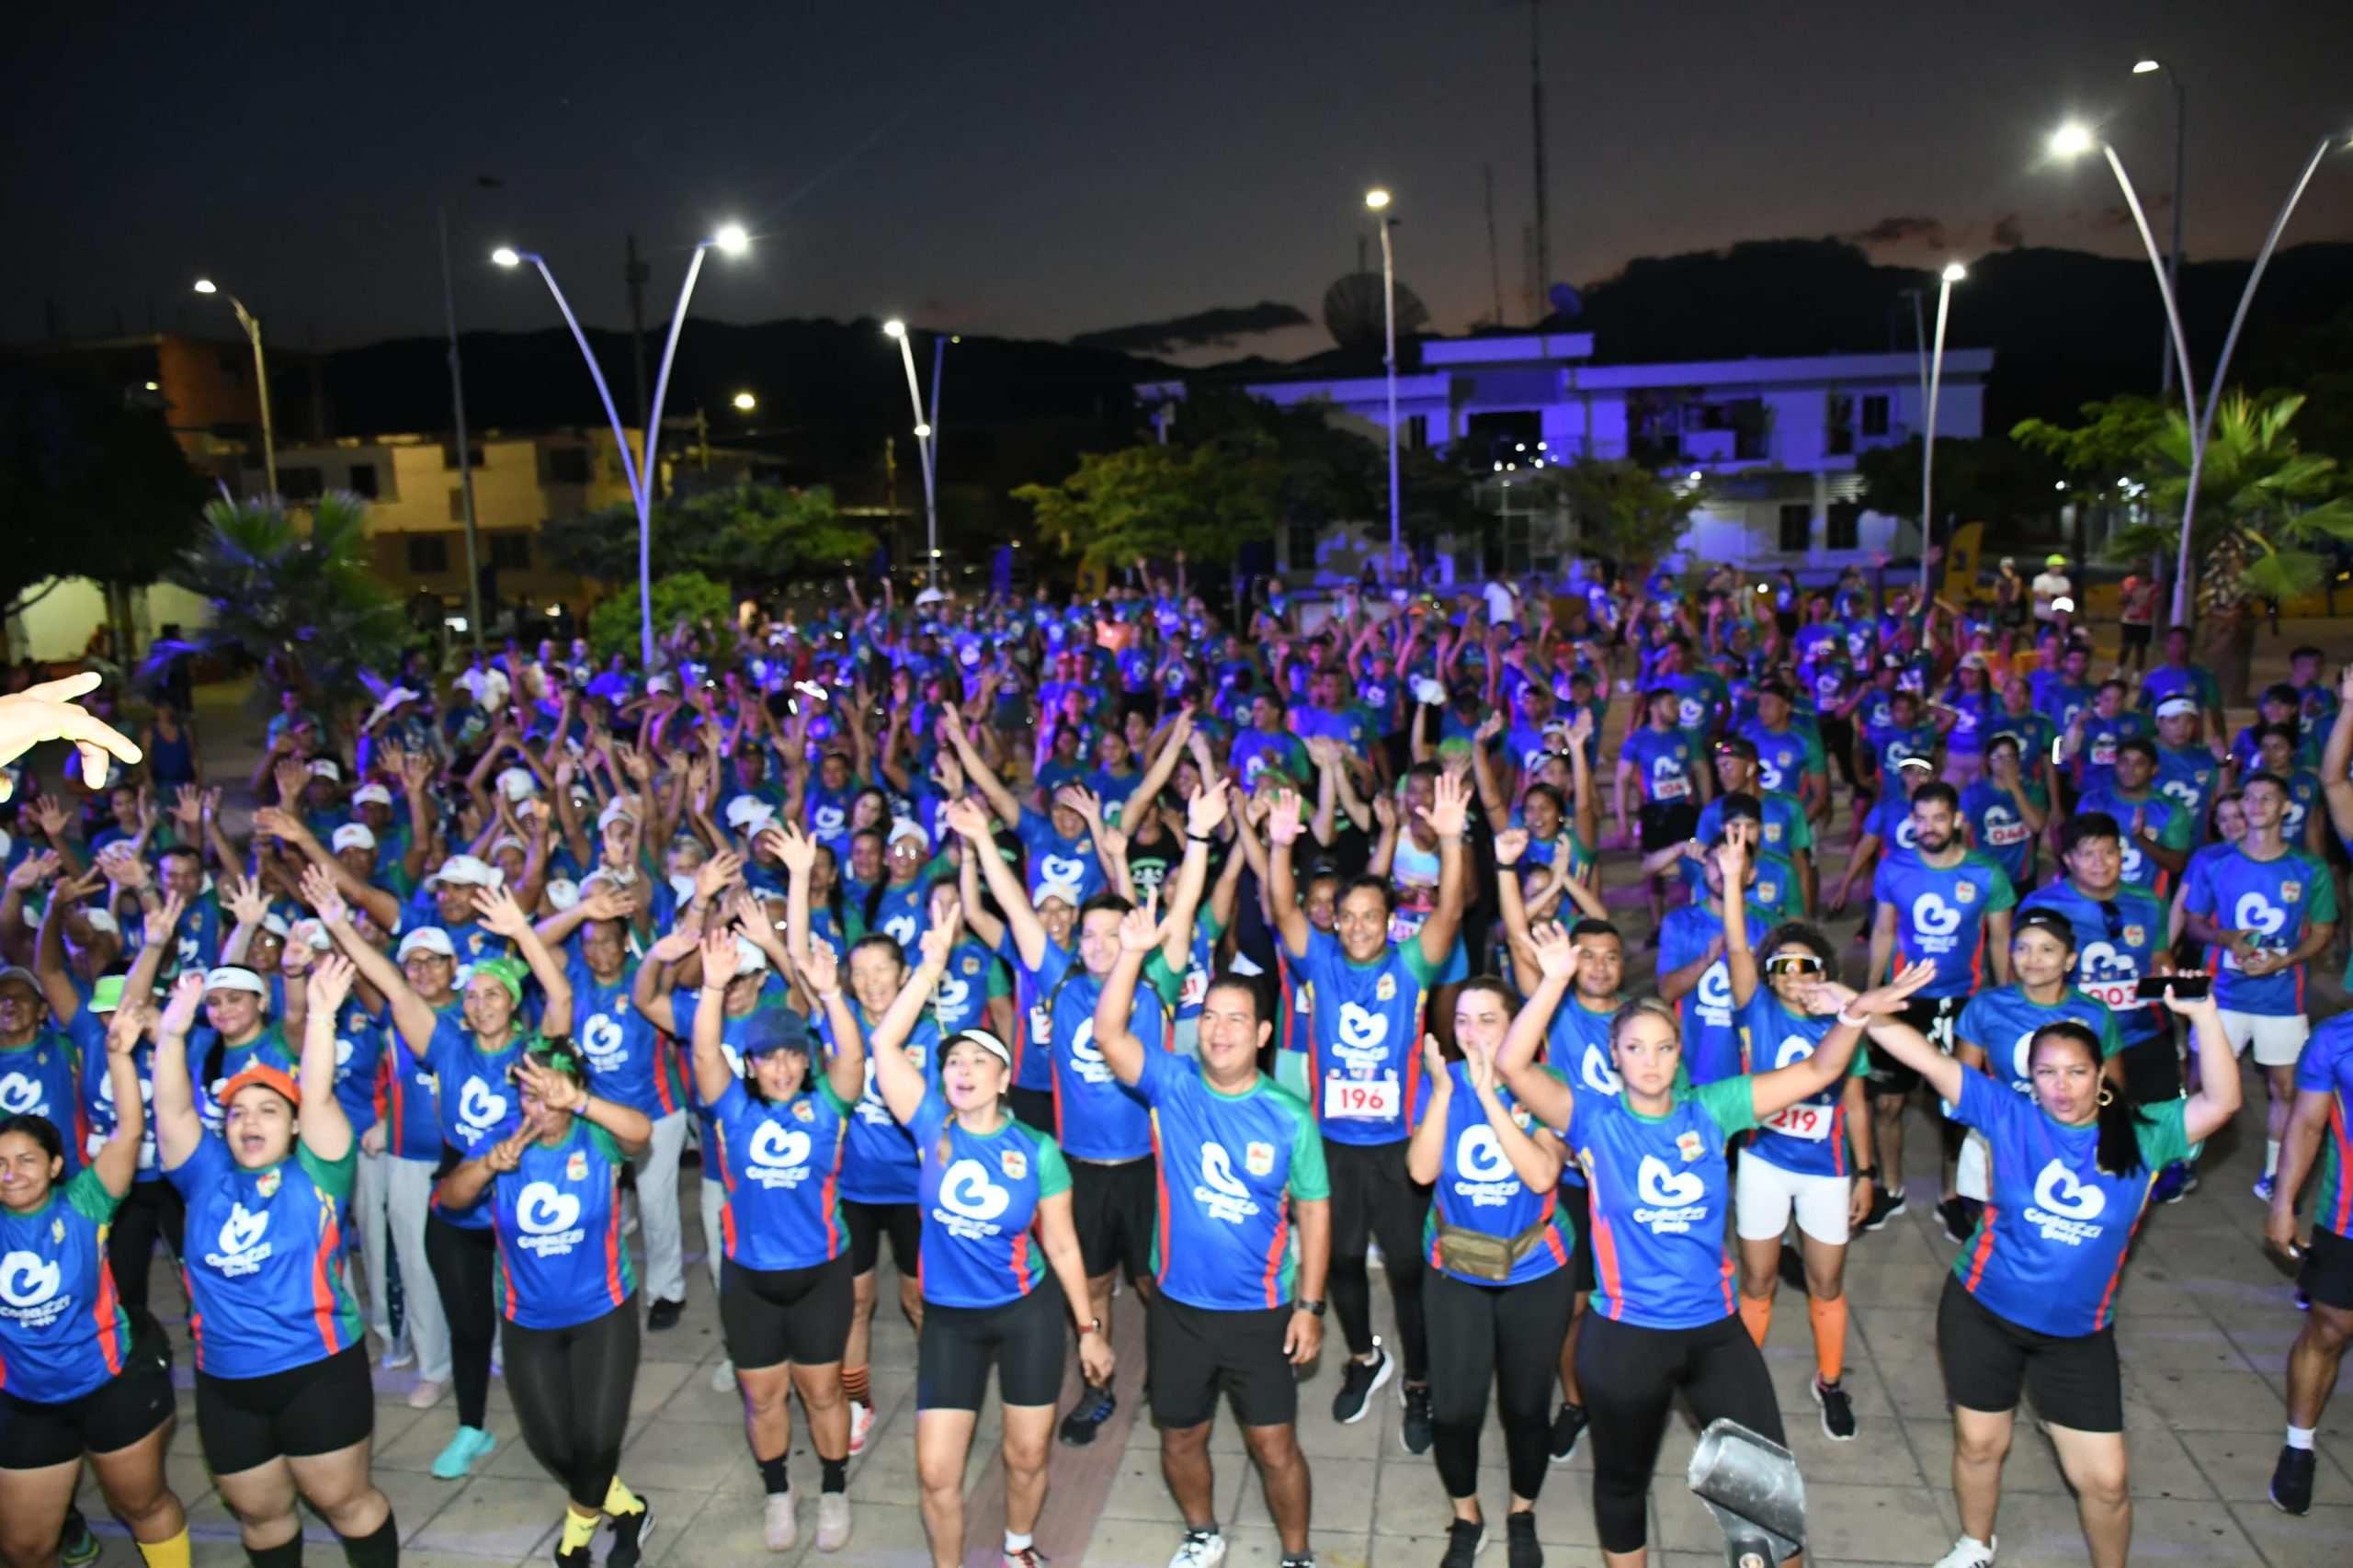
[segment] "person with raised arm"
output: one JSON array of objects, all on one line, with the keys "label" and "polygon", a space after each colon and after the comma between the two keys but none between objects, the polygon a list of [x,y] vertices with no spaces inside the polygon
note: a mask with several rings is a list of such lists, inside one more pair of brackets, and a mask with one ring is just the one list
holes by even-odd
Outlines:
[{"label": "person with raised arm", "polygon": [[[1071,1211],[1070,1176],[1055,1141],[1015,1119],[1005,1102],[1012,1067],[1010,1049],[988,1030],[968,1029],[945,1042],[936,1082],[909,1062],[901,1048],[924,1010],[960,932],[952,923],[925,934],[922,961],[870,1035],[875,1080],[892,1115],[914,1133],[920,1163],[925,1329],[919,1339],[915,1446],[921,1507],[935,1568],[954,1568],[964,1561],[964,1471],[993,1362],[998,1377],[1006,1498],[1002,1568],[1039,1568],[1033,1530],[1041,1508],[1064,1358],[1063,1316],[1042,1285],[1050,1269],[1070,1312],[1081,1315],[1078,1355],[1087,1381],[1108,1387],[1117,1364],[1100,1320],[1091,1316],[1087,1284]],[[837,991],[824,1000],[829,1013],[847,1014],[847,1003]]]},{"label": "person with raised arm", "polygon": [[[1119,927],[1120,951],[1095,1007],[1094,1043],[1119,1081],[1134,1087],[1152,1109],[1163,1193],[1153,1247],[1154,1300],[1147,1320],[1151,1404],[1161,1433],[1162,1465],[1186,1527],[1170,1568],[1215,1568],[1228,1550],[1216,1517],[1209,1436],[1221,1393],[1232,1400],[1289,1568],[1309,1565],[1310,1471],[1297,1441],[1297,1377],[1320,1348],[1329,1245],[1329,1191],[1323,1142],[1307,1103],[1266,1076],[1257,1064],[1274,1032],[1258,983],[1230,971],[1210,981],[1201,1005],[1199,1057],[1153,1049],[1134,1032],[1138,982],[1153,954],[1188,936],[1189,910],[1176,909],[1165,929],[1153,897],[1127,914]],[[1224,782],[1215,780],[1195,801],[1223,812]],[[1188,844],[1188,872],[1205,852],[1198,837]]]},{"label": "person with raised arm", "polygon": [[1834,1022],[1811,1051],[1780,1067],[1693,1085],[1682,1072],[1682,1024],[1673,1006],[1652,997],[1628,1003],[1611,1022],[1612,1056],[1624,1092],[1616,1097],[1583,1091],[1535,1065],[1535,1056],[1575,971],[1577,955],[1566,934],[1551,926],[1534,935],[1544,979],[1515,1018],[1497,1062],[1499,1076],[1533,1117],[1563,1136],[1588,1179],[1597,1278],[1593,1309],[1578,1339],[1578,1369],[1593,1438],[1595,1518],[1608,1568],[1640,1568],[1646,1561],[1646,1506],[1659,1446],[1677,1394],[1684,1396],[1701,1426],[1727,1416],[1776,1444],[1785,1441],[1769,1372],[1737,1313],[1733,1260],[1725,1254],[1723,1217],[1731,1197],[1727,1142],[1841,1082],[1862,1039],[1918,1038],[1896,1015],[1935,971],[1920,964],[1862,997],[1824,981],[1804,992],[1802,1006]]},{"label": "person with raised arm", "polygon": [[1009,1044],[1014,1059],[1014,1077],[1008,1092],[1014,1113],[1036,1131],[1050,1132],[1057,1124],[1048,999],[1074,960],[1081,895],[1076,880],[1048,881],[1029,891],[1000,853],[984,812],[969,800],[958,800],[943,808],[942,818],[962,841],[963,876],[977,877],[1002,911],[1002,919],[986,915],[976,898],[966,898],[962,904],[976,934],[989,941],[994,927],[995,949],[1006,962],[1014,980],[1015,1033]]},{"label": "person with raised arm", "polygon": [[2000,1475],[2021,1390],[2030,1391],[2072,1487],[2095,1568],[2121,1568],[2129,1551],[2131,1511],[2113,1309],[2125,1255],[2160,1170],[2228,1123],[2241,1103],[2240,1081],[2218,1006],[2210,994],[2182,1000],[2168,984],[2164,1006],[2188,1021],[2202,1067],[2202,1088],[2190,1096],[2137,1108],[2103,1075],[2101,1036],[2074,1018],[2043,1023],[2026,1048],[2032,1088],[2024,1096],[1916,1038],[1874,1037],[1874,1045],[1906,1059],[1962,1124],[1984,1132],[1991,1147],[1992,1195],[1977,1228],[1955,1257],[1938,1312],[1938,1350],[1955,1417],[1953,1483],[1962,1534],[1938,1568],[1984,1568],[1994,1562]]},{"label": "person with raised arm", "polygon": [[1404,1441],[1411,1453],[1427,1452],[1431,1443],[1427,1346],[1422,1318],[1420,1237],[1429,1199],[1407,1175],[1405,1153],[1421,1085],[1420,1041],[1425,997],[1454,950],[1466,896],[1462,840],[1472,789],[1452,775],[1439,774],[1422,816],[1439,842],[1439,877],[1436,908],[1414,937],[1401,944],[1389,937],[1394,893],[1388,881],[1367,874],[1345,884],[1330,934],[1315,929],[1300,901],[1292,867],[1292,845],[1301,834],[1299,798],[1283,790],[1269,812],[1268,912],[1286,952],[1314,992],[1309,1083],[1333,1190],[1332,1294],[1351,1358],[1333,1407],[1335,1419],[1352,1425],[1397,1369],[1372,1332],[1366,1245],[1377,1238],[1394,1310],[1404,1367]]},{"label": "person with raised arm", "polygon": [[260,1568],[298,1568],[303,1553],[300,1503],[308,1503],[336,1533],[351,1568],[393,1568],[400,1539],[390,1503],[369,1476],[374,1405],[361,1312],[335,1262],[346,1243],[341,1219],[353,1195],[357,1144],[335,1091],[335,1017],[353,980],[353,964],[330,955],[313,966],[298,1071],[259,1059],[240,1069],[222,1089],[223,1128],[210,1131],[198,1113],[186,1043],[207,979],[194,971],[180,976],[159,1028],[152,1104],[162,1166],[186,1199],[188,1248],[184,1269],[195,1334],[197,1416],[204,1460],[237,1523],[247,1557]]},{"label": "person with raised arm", "polygon": [[78,1171],[67,1176],[65,1132],[46,1117],[20,1112],[0,1118],[0,1256],[8,1259],[10,1290],[0,1316],[0,1560],[13,1564],[56,1562],[86,1452],[110,1510],[127,1525],[148,1568],[188,1568],[189,1546],[183,1507],[165,1480],[165,1452],[175,1416],[170,1342],[140,1303],[127,1303],[115,1288],[108,1231],[153,1153],[136,1058],[155,1012],[142,992],[104,1017],[97,1052],[110,1089],[107,1102],[120,1107]]}]

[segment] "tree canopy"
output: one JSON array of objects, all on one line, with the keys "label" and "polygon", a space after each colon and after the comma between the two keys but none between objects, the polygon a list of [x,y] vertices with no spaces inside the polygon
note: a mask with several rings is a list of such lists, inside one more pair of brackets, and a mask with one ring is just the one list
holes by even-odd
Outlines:
[{"label": "tree canopy", "polygon": [[[873,534],[842,518],[831,489],[822,486],[801,488],[750,483],[662,503],[654,513],[651,567],[657,578],[692,572],[746,591],[779,587],[801,576],[837,574],[844,567],[864,561],[877,548]],[[634,507],[625,504],[574,517],[549,521],[542,532],[546,546],[557,564],[593,579],[616,584],[634,583],[637,575],[638,526]]]},{"label": "tree canopy", "polygon": [[1675,548],[1688,529],[1690,516],[1700,499],[1698,490],[1680,487],[1634,460],[1586,460],[1540,471],[1527,481],[1558,496],[1577,519],[1583,548],[1617,562],[1622,569],[1640,574]]}]

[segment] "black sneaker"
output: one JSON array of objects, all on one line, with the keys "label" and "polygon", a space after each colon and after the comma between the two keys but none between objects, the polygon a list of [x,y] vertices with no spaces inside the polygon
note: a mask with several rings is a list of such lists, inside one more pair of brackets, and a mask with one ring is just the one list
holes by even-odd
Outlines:
[{"label": "black sneaker", "polygon": [[1861,1227],[1868,1232],[1876,1232],[1882,1229],[1891,1219],[1904,1212],[1906,1207],[1905,1196],[1901,1190],[1892,1191],[1883,1187],[1875,1190],[1872,1205]]},{"label": "black sneaker", "polygon": [[1543,1568],[1543,1554],[1537,1539],[1535,1516],[1532,1510],[1509,1513],[1506,1519],[1507,1568]]},{"label": "black sneaker", "polygon": [[552,1562],[556,1568],[591,1568],[591,1553],[587,1544],[567,1551],[559,1546],[552,1553]]},{"label": "black sneaker", "polygon": [[1821,1423],[1825,1435],[1836,1442],[1852,1440],[1857,1433],[1857,1424],[1850,1397],[1838,1382],[1826,1382],[1817,1374],[1811,1384],[1813,1397],[1820,1409]]},{"label": "black sneaker", "polygon": [[1554,1464],[1566,1464],[1573,1457],[1587,1427],[1587,1416],[1581,1406],[1563,1402],[1552,1425],[1549,1445],[1550,1458]]},{"label": "black sneaker", "polygon": [[650,1503],[642,1498],[639,1509],[611,1517],[612,1544],[604,1562],[604,1568],[637,1568],[642,1559],[642,1545],[654,1531],[655,1522]]},{"label": "black sneaker", "polygon": [[1094,1441],[1101,1426],[1116,1410],[1116,1398],[1108,1385],[1099,1386],[1086,1384],[1073,1409],[1063,1420],[1059,1428],[1059,1440],[1070,1446],[1088,1446]]},{"label": "black sneaker", "polygon": [[2274,1506],[2289,1516],[2303,1516],[2310,1508],[2315,1465],[2314,1450],[2283,1446],[2269,1484],[2268,1496]]},{"label": "black sneaker", "polygon": [[1485,1544],[1486,1539],[1483,1521],[1455,1518],[1449,1526],[1447,1548],[1440,1560],[1439,1568],[1470,1568]]},{"label": "black sneaker", "polygon": [[1431,1412],[1431,1395],[1429,1387],[1401,1384],[1401,1402],[1404,1412],[1401,1424],[1401,1441],[1407,1454],[1416,1456],[1427,1454],[1432,1446],[1434,1437]]},{"label": "black sneaker", "polygon": [[[97,1561],[101,1551],[101,1545],[91,1530],[77,1506],[70,1504],[63,1524],[57,1552],[59,1562],[70,1568],[79,1568]],[[2309,1481],[2305,1489],[2309,1495]]]},{"label": "black sneaker", "polygon": [[683,1301],[666,1299],[657,1299],[652,1304],[649,1310],[646,1326],[649,1331],[661,1332],[675,1327],[680,1321],[684,1305]]},{"label": "black sneaker", "polygon": [[1332,1403],[1332,1418],[1342,1424],[1353,1424],[1361,1419],[1370,1407],[1370,1395],[1388,1382],[1394,1370],[1393,1361],[1376,1338],[1373,1361],[1368,1363],[1350,1358],[1345,1365],[1343,1385]]},{"label": "black sneaker", "polygon": [[1976,1227],[1976,1217],[1971,1200],[1959,1196],[1941,1200],[1937,1210],[1947,1240],[1956,1244],[1965,1243]]}]

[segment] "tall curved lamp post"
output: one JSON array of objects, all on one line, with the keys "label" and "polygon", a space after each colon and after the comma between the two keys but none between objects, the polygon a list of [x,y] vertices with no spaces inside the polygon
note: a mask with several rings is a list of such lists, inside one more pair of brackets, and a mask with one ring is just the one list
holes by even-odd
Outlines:
[{"label": "tall curved lamp post", "polygon": [[491,254],[494,264],[512,268],[528,262],[538,270],[558,306],[585,361],[616,438],[639,525],[639,583],[641,593],[641,665],[649,675],[654,666],[650,561],[654,476],[663,406],[684,319],[707,252],[714,248],[733,256],[748,250],[749,235],[742,224],[729,223],[696,244],[679,293],[657,378],[655,391],[640,447],[634,457],[605,377],[578,321],[542,256],[502,246]]},{"label": "tall curved lamp post", "polygon": [[1930,603],[1929,592],[1931,543],[1933,533],[1932,486],[1934,445],[1937,438],[1942,361],[1952,286],[1967,277],[1967,268],[1957,260],[1942,268],[1929,369],[1923,442],[1920,610],[1925,624]]},{"label": "tall curved lamp post", "polygon": [[267,492],[275,501],[279,492],[274,449],[274,434],[270,391],[267,374],[261,324],[233,294],[222,290],[210,278],[199,278],[193,284],[193,291],[206,295],[221,294],[229,302],[250,345],[255,364],[260,415],[260,429]]},{"label": "tall curved lamp post", "polygon": [[1375,187],[1365,193],[1365,206],[1377,215],[1382,258],[1384,293],[1386,397],[1390,539],[1389,563],[1392,586],[1403,581],[1398,414],[1395,275],[1392,233],[1395,221],[1389,213],[1392,197],[1386,188]]},{"label": "tall curved lamp post", "polygon": [[[893,317],[884,322],[882,331],[898,345],[907,383],[915,422],[912,429],[918,442],[918,457],[924,481],[926,525],[926,584],[933,590],[938,588],[939,559],[934,452],[935,428],[925,409],[908,330],[904,321]],[[941,365],[939,354],[936,351],[934,389],[935,409]]]}]

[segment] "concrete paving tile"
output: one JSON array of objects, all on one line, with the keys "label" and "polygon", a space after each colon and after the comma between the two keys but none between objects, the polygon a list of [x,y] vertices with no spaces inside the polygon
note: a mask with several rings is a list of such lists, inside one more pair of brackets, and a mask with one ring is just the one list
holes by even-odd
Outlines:
[{"label": "concrete paving tile", "polygon": [[2280,1429],[2285,1419],[2279,1392],[2250,1372],[2158,1370],[2137,1369],[2131,1384],[2131,1391],[2166,1421],[2181,1429],[2214,1431],[2261,1431]]},{"label": "concrete paving tile", "polygon": [[[1809,1531],[1813,1551],[1823,1562],[1933,1562],[1952,1543],[1938,1514],[1921,1506],[1919,1488],[1851,1485],[1818,1482],[1809,1476],[1806,1486]],[[1722,1551],[1722,1532],[1711,1513],[1686,1490],[1661,1488],[1656,1493],[1663,1546],[1669,1550]]]},{"label": "concrete paving tile", "polygon": [[[2279,1431],[2263,1433],[2182,1431],[2177,1435],[2185,1450],[2222,1497],[2233,1503],[2268,1505],[2268,1483],[2283,1438]],[[2328,1444],[2317,1444],[2314,1489],[2315,1506],[2353,1506],[2353,1480]]]},{"label": "concrete paving tile", "polygon": [[[1418,1462],[1401,1457],[1396,1460],[1309,1459],[1313,1495],[1312,1522],[1327,1523],[1337,1531],[1365,1530],[1372,1523],[1375,1498],[1383,1486],[1397,1484],[1402,1473],[1416,1468]],[[1230,1528],[1237,1527],[1273,1530],[1256,1467],[1245,1460],[1220,1467],[1218,1487],[1222,1518]],[[1426,1460],[1417,1466],[1427,1470],[1436,1491],[1435,1466]]]},{"label": "concrete paving tile", "polygon": [[2301,1518],[2283,1515],[2267,1504],[2234,1505],[2231,1511],[2234,1519],[2260,1552],[2268,1568],[2341,1568],[2353,1559],[2353,1506],[2315,1506]]},{"label": "concrete paving tile", "polygon": [[[2149,1498],[2135,1494],[2132,1558],[2142,1562],[2190,1562],[2239,1564],[2258,1562],[2254,1547],[2228,1511],[2215,1503]],[[2080,1568],[2087,1554],[2075,1501],[2065,1494],[2005,1494],[1995,1532],[2002,1568]]]},{"label": "concrete paving tile", "polygon": [[549,1551],[564,1508],[563,1494],[553,1483],[478,1478],[465,1482],[451,1501],[408,1538],[409,1543],[425,1550],[492,1557],[516,1562]]},{"label": "concrete paving tile", "polygon": [[[2063,1493],[2068,1490],[2049,1441],[2032,1429],[2030,1422],[2021,1421],[2014,1433],[2011,1449],[2004,1467],[2002,1483],[2005,1493]],[[1930,1420],[1906,1420],[1904,1432],[1916,1456],[1924,1484],[1934,1494],[1949,1501],[1953,1426],[1949,1417]],[[1810,1485],[1813,1476],[1836,1473],[1816,1469],[1806,1471]]]}]

